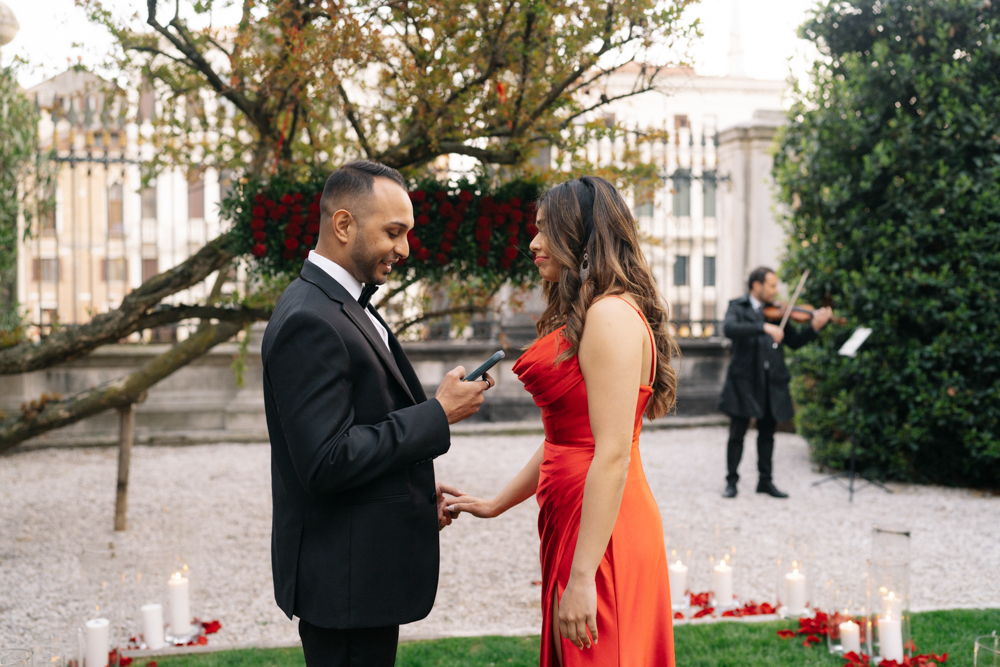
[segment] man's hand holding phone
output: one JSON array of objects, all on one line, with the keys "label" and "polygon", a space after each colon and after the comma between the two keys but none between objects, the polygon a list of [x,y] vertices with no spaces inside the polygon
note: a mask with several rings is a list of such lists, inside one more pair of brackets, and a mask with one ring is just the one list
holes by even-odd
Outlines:
[{"label": "man's hand holding phone", "polygon": [[438,388],[435,397],[443,407],[450,425],[463,420],[478,412],[480,405],[484,402],[483,392],[496,383],[489,374],[485,374],[483,381],[464,381],[466,374],[463,366],[459,366],[446,374]]}]

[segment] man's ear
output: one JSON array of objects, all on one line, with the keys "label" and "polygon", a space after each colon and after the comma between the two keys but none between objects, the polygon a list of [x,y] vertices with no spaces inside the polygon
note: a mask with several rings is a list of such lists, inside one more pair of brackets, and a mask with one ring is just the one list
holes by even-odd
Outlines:
[{"label": "man's ear", "polygon": [[344,209],[339,209],[333,215],[330,223],[335,236],[339,241],[345,245],[349,243],[352,236],[356,231],[356,223],[351,213]]}]

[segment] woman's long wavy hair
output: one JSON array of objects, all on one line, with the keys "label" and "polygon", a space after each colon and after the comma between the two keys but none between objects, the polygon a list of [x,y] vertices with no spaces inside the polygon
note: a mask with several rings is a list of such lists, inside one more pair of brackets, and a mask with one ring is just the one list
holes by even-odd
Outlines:
[{"label": "woman's long wavy hair", "polygon": [[[676,403],[676,373],[671,363],[672,358],[679,355],[679,349],[669,330],[669,315],[665,302],[658,290],[641,247],[636,222],[624,199],[611,183],[600,177],[585,177],[555,186],[538,200],[539,231],[545,234],[551,258],[561,265],[559,282],[545,282],[543,288],[547,306],[536,325],[538,336],[545,336],[565,324],[563,335],[570,347],[557,357],[557,362],[577,354],[588,309],[598,297],[628,292],[635,298],[653,333],[656,349],[656,367],[652,398],[644,414],[651,419],[662,416],[672,410]],[[581,280],[581,266],[586,251],[589,268],[586,280]]]}]

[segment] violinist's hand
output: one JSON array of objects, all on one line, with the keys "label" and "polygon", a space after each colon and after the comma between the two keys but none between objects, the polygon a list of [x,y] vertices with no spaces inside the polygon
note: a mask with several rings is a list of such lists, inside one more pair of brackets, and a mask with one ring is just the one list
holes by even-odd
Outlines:
[{"label": "violinist's hand", "polygon": [[771,336],[775,344],[779,344],[782,342],[784,335],[783,329],[777,325],[770,323],[764,323],[764,332]]},{"label": "violinist's hand", "polygon": [[832,316],[832,309],[829,307],[825,307],[814,310],[812,318],[812,326],[814,330],[818,332],[820,330],[828,323]]}]

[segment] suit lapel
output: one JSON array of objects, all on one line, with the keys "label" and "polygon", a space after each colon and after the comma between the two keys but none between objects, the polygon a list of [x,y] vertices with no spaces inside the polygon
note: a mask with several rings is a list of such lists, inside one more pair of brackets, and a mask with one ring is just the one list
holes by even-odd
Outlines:
[{"label": "suit lapel", "polygon": [[389,327],[379,313],[373,308],[371,311],[386,330],[388,332],[389,344],[393,356],[397,363],[397,365],[410,388],[412,396],[416,398],[415,402],[422,402],[426,400],[422,385],[400,344]]},{"label": "suit lapel", "polygon": [[370,319],[358,303],[339,282],[307,259],[304,264],[300,276],[304,280],[317,286],[333,300],[339,302],[345,315],[358,327],[389,372],[396,380],[412,402],[416,403],[415,398],[389,350],[381,338]]}]

